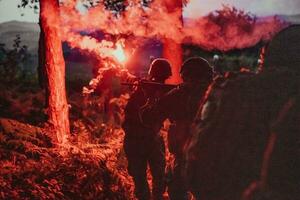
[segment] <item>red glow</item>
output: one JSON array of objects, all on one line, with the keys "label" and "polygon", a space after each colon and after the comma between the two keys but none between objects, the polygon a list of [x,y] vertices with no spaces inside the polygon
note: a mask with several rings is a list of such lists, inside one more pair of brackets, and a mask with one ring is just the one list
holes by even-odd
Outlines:
[{"label": "red glow", "polygon": [[114,61],[116,65],[123,66],[127,60],[127,56],[126,56],[124,48],[125,46],[125,41],[124,39],[120,39],[115,43],[111,41],[107,40],[98,41],[98,40],[92,37],[88,36],[83,36],[78,33],[74,33],[69,31],[67,31],[63,34],[65,35],[64,40],[69,44],[71,48],[77,48],[80,50],[85,51],[92,54],[92,55],[98,57],[100,61],[101,60],[109,59]]},{"label": "red glow", "polygon": [[115,58],[120,62],[118,63],[120,63],[124,64],[122,63],[126,62],[127,59],[124,51],[123,46],[124,45],[122,41],[116,43],[116,47],[113,51],[112,53]]}]

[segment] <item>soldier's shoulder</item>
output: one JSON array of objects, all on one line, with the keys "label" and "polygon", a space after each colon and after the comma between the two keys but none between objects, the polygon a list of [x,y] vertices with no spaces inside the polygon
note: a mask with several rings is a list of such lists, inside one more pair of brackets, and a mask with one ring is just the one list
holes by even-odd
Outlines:
[{"label": "soldier's shoulder", "polygon": [[169,102],[177,99],[181,96],[182,96],[184,90],[183,89],[181,85],[179,85],[177,86],[166,93],[161,97],[159,102]]},{"label": "soldier's shoulder", "polygon": [[255,78],[255,73],[249,72],[228,72],[219,80],[214,81],[214,87],[217,88],[222,88],[222,89],[234,87],[243,85],[253,79],[254,76]]},{"label": "soldier's shoulder", "polygon": [[228,72],[223,76],[219,76],[215,77],[212,83],[209,87],[207,93],[209,98],[218,98],[223,94],[226,92],[233,90],[233,88],[239,87],[253,78],[254,74],[255,73],[237,72]]}]

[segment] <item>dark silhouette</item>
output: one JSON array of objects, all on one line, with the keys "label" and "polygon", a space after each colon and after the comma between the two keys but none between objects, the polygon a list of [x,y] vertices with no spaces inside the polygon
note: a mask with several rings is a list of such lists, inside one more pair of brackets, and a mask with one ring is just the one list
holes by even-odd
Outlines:
[{"label": "dark silhouette", "polygon": [[175,199],[182,200],[189,198],[187,192],[182,174],[183,160],[183,149],[186,142],[189,138],[189,127],[196,113],[200,99],[203,97],[208,86],[212,80],[212,70],[208,63],[205,59],[199,57],[191,58],[184,62],[180,73],[184,83],[172,90],[164,96],[157,102],[153,105],[144,108],[142,116],[143,116],[143,121],[148,124],[152,124],[158,121],[163,121],[168,118],[171,122],[168,134],[168,143],[170,152],[176,157],[171,170],[172,176],[169,184],[168,185],[168,191],[170,199],[175,200]]},{"label": "dark silhouette", "polygon": [[286,79],[290,80],[284,88],[290,92],[285,101],[281,106],[279,111],[272,121],[267,144],[265,148],[261,170],[260,177],[257,181],[255,181],[245,190],[244,197],[246,199],[256,200],[261,199],[272,200],[270,199],[287,200],[298,199],[300,194],[300,170],[300,158],[299,143],[300,139],[299,135],[300,129],[299,123],[300,115],[300,106],[299,102],[300,98],[299,91],[300,82],[299,79],[300,73],[299,69],[300,63],[300,25],[296,26],[292,26],[279,33],[270,43],[265,52],[265,68],[270,68],[274,70],[280,70],[287,71],[291,74],[282,74],[282,76],[287,75]]},{"label": "dark silhouette", "polygon": [[[150,199],[150,192],[147,180],[147,165],[149,164],[150,169],[153,179],[153,191],[152,189],[153,198],[160,200],[165,190],[165,147],[163,139],[159,134],[159,129],[155,128],[161,126],[161,123],[152,125],[154,126],[148,127],[144,126],[140,121],[139,112],[142,106],[143,106],[149,101],[154,101],[169,90],[159,90],[154,84],[154,87],[148,87],[144,88],[143,84],[139,84],[131,96],[125,109],[125,120],[123,124],[123,128],[125,132],[124,147],[128,162],[128,172],[133,178],[135,186],[135,195],[140,200],[146,200]],[[155,59],[150,66],[149,75],[150,82],[164,83],[166,79],[171,76],[171,67],[168,61],[164,59]]]},{"label": "dark silhouette", "polygon": [[[285,37],[286,41],[277,43],[276,38],[287,33],[284,31],[271,42],[271,47],[275,42],[280,46],[281,53],[273,51],[266,54],[264,67],[261,73],[256,75],[241,73],[226,79],[220,83],[213,83],[210,87],[206,99],[200,108],[193,127],[193,137],[187,149],[187,162],[186,171],[188,183],[196,198],[208,200],[234,200],[241,199],[244,190],[254,180],[258,180],[261,175],[261,169],[264,158],[265,147],[274,130],[274,126],[277,122],[283,110],[291,99],[299,94],[299,57],[299,47],[294,45],[299,43],[299,33]],[[295,148],[298,138],[294,128],[289,129],[297,124],[296,118],[289,122],[292,126],[279,133],[283,138],[279,152],[280,158],[271,168],[270,184],[277,184],[272,191],[287,196],[300,192],[292,189],[299,188],[299,174],[296,166],[299,166],[299,149]],[[292,198],[282,198],[285,199],[296,199],[297,195]],[[290,166],[295,164],[295,168]],[[293,163],[291,158],[295,159]],[[288,184],[287,180],[292,182]]]}]

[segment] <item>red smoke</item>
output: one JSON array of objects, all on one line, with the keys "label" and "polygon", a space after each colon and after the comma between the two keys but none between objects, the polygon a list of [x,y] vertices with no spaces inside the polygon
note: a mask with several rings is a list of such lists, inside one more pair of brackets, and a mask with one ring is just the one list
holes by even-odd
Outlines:
[{"label": "red smoke", "polygon": [[67,42],[71,48],[77,48],[92,54],[100,60],[109,58],[117,63],[121,66],[122,66],[127,59],[124,48],[125,47],[124,40],[125,39],[120,39],[115,42],[115,43],[111,41],[107,40],[98,41],[98,40],[92,37],[88,36],[83,36],[78,33],[70,32],[64,32],[63,40]]},{"label": "red smoke", "polygon": [[263,19],[258,19],[250,14],[235,8],[231,8],[225,5],[222,10],[215,11],[204,17],[191,22],[186,24],[184,31],[186,36],[184,40],[185,42],[199,45],[204,48],[210,50],[215,49],[219,50],[226,51],[233,49],[240,49],[250,47],[256,44],[261,41],[267,41],[271,39],[273,35],[274,35],[287,25],[276,17],[272,17]]},{"label": "red smoke", "polygon": [[[104,5],[100,3],[95,7],[91,8],[84,14],[80,13],[76,8],[77,0],[65,0],[60,9],[62,28],[62,39],[68,43],[71,48],[77,48],[81,50],[92,54],[98,58],[105,69],[110,69],[122,68],[126,57],[124,50],[126,37],[126,43],[130,43],[131,48],[143,44],[143,40],[149,38],[155,38],[162,41],[166,40],[171,40],[180,44],[185,43],[197,45],[207,50],[215,50],[227,51],[233,49],[240,49],[253,46],[262,40],[265,41],[271,39],[272,36],[285,27],[286,24],[275,17],[269,18],[262,20],[242,11],[226,6],[222,9],[211,13],[204,17],[197,19],[184,20],[183,26],[182,21],[178,16],[178,10],[173,10],[167,9],[165,4],[160,1],[153,1],[150,7],[143,7],[139,0],[131,1],[124,12],[117,15],[106,9]],[[96,31],[101,30],[104,34],[111,35],[122,36],[123,38],[115,41],[105,40],[99,41],[93,37],[80,35],[79,31]],[[94,86],[102,79],[103,73],[100,69],[97,77],[91,81],[90,85],[92,89],[85,89],[84,93],[89,93],[94,91]]]},{"label": "red smoke", "polygon": [[[249,14],[239,10],[225,6],[222,10],[216,11],[202,18],[194,20],[186,20],[183,28],[182,23],[178,18],[173,16],[177,12],[170,12],[159,3],[152,3],[150,8],[145,8],[139,3],[132,3],[127,7],[126,11],[117,17],[110,12],[112,11],[107,11],[102,4],[88,10],[86,14],[81,14],[74,8],[74,4],[64,5],[61,7],[61,11],[63,27],[70,32],[70,30],[100,30],[106,33],[116,35],[121,34],[135,36],[136,41],[140,38],[153,38],[162,39],[166,38],[171,39],[179,43],[191,43],[202,47],[209,50],[216,49],[225,51],[238,48],[239,49],[253,46],[261,40],[269,40],[272,36],[283,28],[286,24],[275,17],[262,20],[254,17]],[[67,39],[70,37],[67,34]]]}]

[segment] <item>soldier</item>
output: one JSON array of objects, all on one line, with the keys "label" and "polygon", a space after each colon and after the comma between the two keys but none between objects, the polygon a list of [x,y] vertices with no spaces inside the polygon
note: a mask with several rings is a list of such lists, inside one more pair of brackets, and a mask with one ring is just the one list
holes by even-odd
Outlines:
[{"label": "soldier", "polygon": [[205,59],[198,57],[193,57],[184,62],[180,73],[184,83],[172,90],[160,99],[154,104],[144,108],[142,115],[143,122],[147,124],[156,123],[156,121],[163,121],[168,118],[171,122],[168,134],[168,141],[169,151],[174,155],[175,159],[172,169],[172,176],[169,184],[168,185],[168,193],[171,200],[183,200],[188,198],[187,188],[185,186],[183,177],[181,172],[183,164],[183,152],[184,146],[189,137],[189,127],[194,117],[198,107],[199,102],[204,95],[205,91],[212,80],[212,70],[209,64]]},{"label": "soldier", "polygon": [[[208,97],[199,110],[194,127],[192,139],[187,148],[187,164],[186,171],[189,187],[197,199],[216,200],[240,200],[246,187],[254,180],[260,179],[262,162],[265,157],[264,152],[274,126],[284,115],[292,105],[296,114],[299,107],[290,104],[290,100],[299,95],[299,55],[295,52],[299,52],[299,31],[287,36],[285,31],[275,38],[268,48],[277,44],[277,51],[267,52],[264,67],[260,74],[243,76],[239,74],[235,77],[225,81],[221,88],[216,84],[212,85],[207,95]],[[296,199],[299,186],[299,174],[296,170],[299,166],[299,154],[296,149],[297,140],[296,125],[292,127],[290,136],[285,128],[284,134],[293,145],[286,145],[284,155],[277,152],[277,156],[284,159],[284,162],[273,163],[273,171],[274,175],[270,180],[274,181],[272,186],[276,189],[271,192],[276,193],[281,190],[293,195],[294,198],[279,198],[275,196],[269,199]],[[211,102],[210,97],[215,97],[215,104],[212,110],[208,109]],[[276,38],[283,36],[284,40],[276,41]],[[295,114],[291,113],[295,117],[291,124],[296,124]],[[282,144],[287,144],[287,140],[282,140]],[[279,171],[283,169],[287,170],[283,174]],[[295,155],[288,155],[289,151]],[[292,161],[296,167],[292,167]],[[292,177],[291,171],[295,172]],[[263,199],[272,193],[267,194]]]},{"label": "soldier", "polygon": [[299,121],[300,117],[300,83],[299,79],[300,75],[300,25],[294,25],[282,31],[276,36],[274,38],[266,48],[264,60],[265,61],[263,70],[281,71],[283,77],[289,81],[285,85],[285,90],[289,91],[286,101],[281,105],[278,113],[273,118],[270,129],[270,133],[264,153],[260,176],[258,180],[252,183],[245,191],[244,195],[245,199],[250,199],[254,200],[261,199],[272,200],[270,199],[283,200],[299,199],[300,193],[300,153],[299,149],[300,139],[299,135],[300,129]]},{"label": "soldier", "polygon": [[[144,104],[150,99],[151,100],[156,99],[166,92],[164,89],[161,90],[155,87],[142,88],[143,85],[139,85],[131,96],[125,109],[125,120],[123,124],[123,128],[125,132],[124,147],[128,162],[128,172],[133,178],[135,186],[135,195],[140,200],[146,200],[150,199],[150,192],[146,173],[148,163],[149,165],[153,180],[153,184],[152,189],[153,199],[158,200],[162,199],[162,196],[165,190],[165,146],[162,137],[156,132],[160,131],[152,127],[146,127],[140,122],[139,115],[139,111]],[[148,72],[150,81],[163,84],[167,78],[171,77],[171,68],[169,62],[165,59],[158,58],[153,61]],[[156,127],[161,125],[155,125]]]}]

